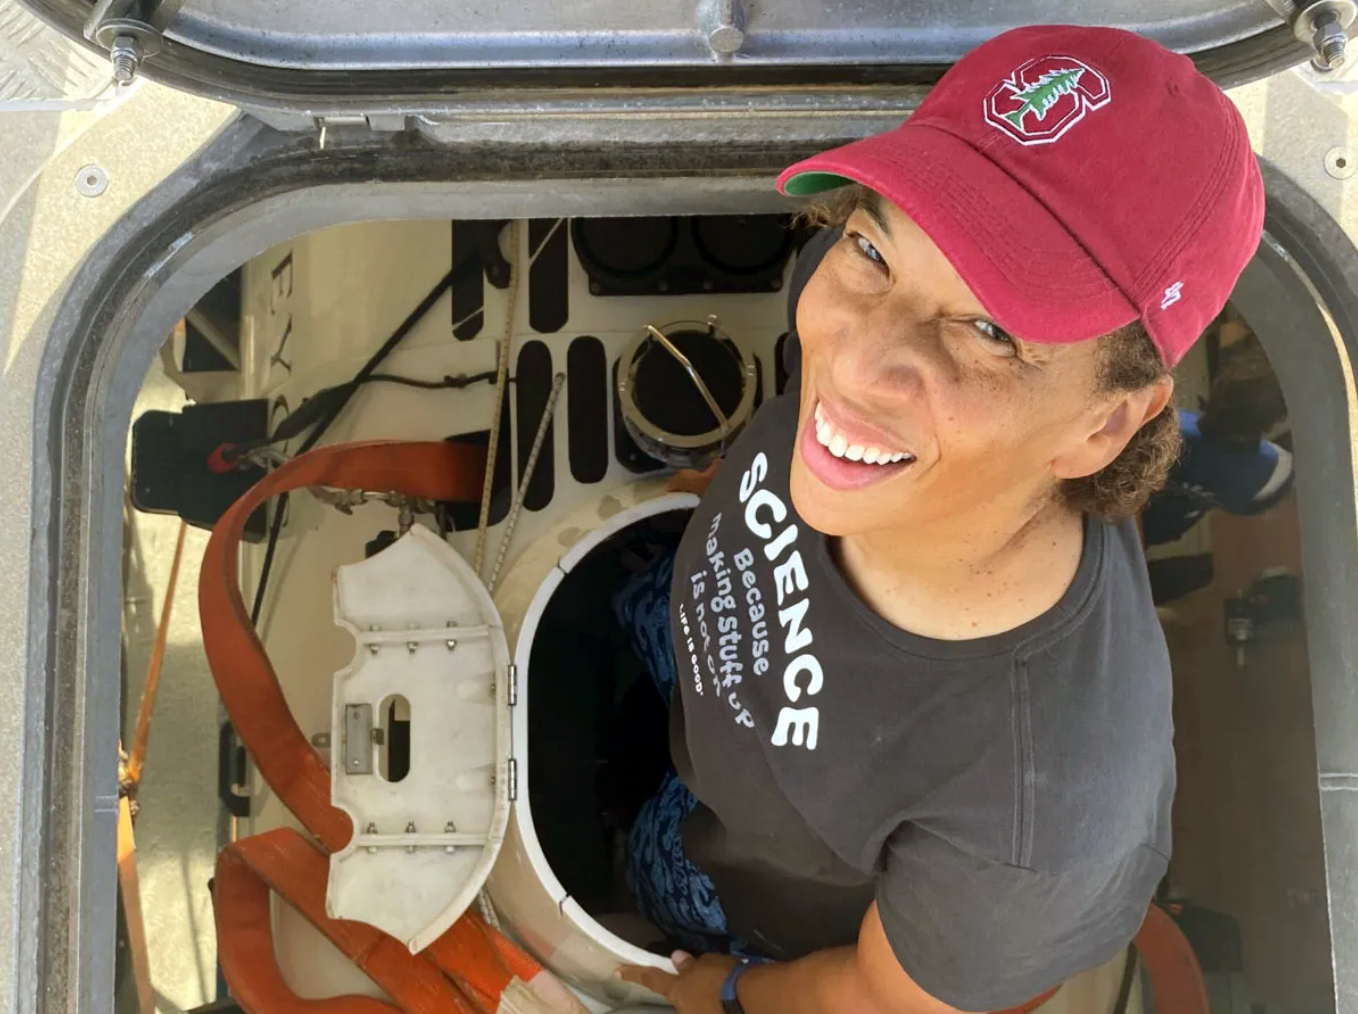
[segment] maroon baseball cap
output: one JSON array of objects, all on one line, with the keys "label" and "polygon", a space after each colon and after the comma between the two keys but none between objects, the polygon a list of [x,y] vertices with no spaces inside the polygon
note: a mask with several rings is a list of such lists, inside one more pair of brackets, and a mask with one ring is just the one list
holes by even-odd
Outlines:
[{"label": "maroon baseball cap", "polygon": [[1026,341],[1066,344],[1103,335],[1140,319],[1169,365],[1175,365],[1222,308],[1261,237],[1264,206],[1263,183],[1244,122],[1231,101],[1187,59],[1131,32],[1106,28],[1035,26],[1009,31],[973,50],[945,75],[910,119],[896,130],[817,155],[784,171],[778,187],[790,196],[810,195],[856,181],[898,205],[930,236],[1000,325]]}]

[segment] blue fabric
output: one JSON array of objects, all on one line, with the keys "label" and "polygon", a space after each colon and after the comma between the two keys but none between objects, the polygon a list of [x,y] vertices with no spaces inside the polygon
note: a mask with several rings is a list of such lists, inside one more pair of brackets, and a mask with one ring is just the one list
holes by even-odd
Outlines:
[{"label": "blue fabric", "polygon": [[[695,953],[720,952],[742,954],[746,948],[730,938],[727,919],[711,879],[685,856],[681,826],[698,801],[671,768],[657,793],[643,805],[629,833],[627,879],[641,914],[681,946]],[[667,704],[673,692],[676,674],[669,618],[670,591],[674,566],[674,554],[668,552],[630,580],[613,598],[613,611]]]},{"label": "blue fabric", "polygon": [[1232,514],[1247,515],[1259,513],[1275,505],[1292,488],[1291,457],[1285,450],[1263,439],[1255,447],[1244,450],[1225,446],[1204,437],[1198,426],[1199,414],[1181,409],[1178,414],[1185,449],[1172,471],[1165,489],[1152,498],[1142,516],[1142,526],[1146,543],[1151,546],[1173,541],[1186,533],[1211,509],[1222,509]]}]

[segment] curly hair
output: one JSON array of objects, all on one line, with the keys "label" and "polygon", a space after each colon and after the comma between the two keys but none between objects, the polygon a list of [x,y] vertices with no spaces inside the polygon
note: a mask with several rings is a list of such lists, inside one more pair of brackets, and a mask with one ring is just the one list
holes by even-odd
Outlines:
[{"label": "curly hair", "polygon": [[[1073,511],[1092,515],[1107,523],[1119,523],[1138,514],[1152,495],[1162,489],[1181,452],[1182,444],[1176,409],[1171,403],[1158,415],[1144,424],[1112,462],[1093,475],[1061,481],[1056,495]],[[1169,371],[1144,326],[1137,321],[1099,338],[1099,392],[1139,391],[1169,375]],[[829,192],[800,212],[796,222],[803,227],[842,227],[867,190],[855,184]]]}]

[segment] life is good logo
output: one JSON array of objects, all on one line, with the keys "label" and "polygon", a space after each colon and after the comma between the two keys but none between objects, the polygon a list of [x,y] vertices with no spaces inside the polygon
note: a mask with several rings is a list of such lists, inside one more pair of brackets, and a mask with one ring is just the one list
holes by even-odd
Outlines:
[{"label": "life is good logo", "polygon": [[993,89],[985,101],[985,120],[1025,146],[1048,144],[1057,141],[1089,112],[1103,108],[1112,99],[1108,78],[1084,62],[1073,57],[1048,55],[1027,61]]}]

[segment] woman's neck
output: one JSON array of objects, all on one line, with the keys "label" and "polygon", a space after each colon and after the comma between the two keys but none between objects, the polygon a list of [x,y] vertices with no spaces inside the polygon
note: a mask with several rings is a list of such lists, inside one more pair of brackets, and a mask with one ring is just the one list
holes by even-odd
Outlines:
[{"label": "woman's neck", "polygon": [[1039,616],[1057,604],[1077,573],[1083,548],[1083,519],[1057,502],[1048,501],[1018,515],[982,517],[971,516],[940,519],[938,524],[906,530],[881,531],[839,539],[832,545],[836,560],[850,586],[874,611],[898,627],[918,635],[943,640],[967,640],[1005,632]]}]

